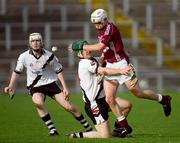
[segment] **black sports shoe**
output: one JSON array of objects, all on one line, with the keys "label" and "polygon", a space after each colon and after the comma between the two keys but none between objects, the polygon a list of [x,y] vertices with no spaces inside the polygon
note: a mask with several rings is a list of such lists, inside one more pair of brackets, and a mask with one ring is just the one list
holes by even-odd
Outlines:
[{"label": "black sports shoe", "polygon": [[49,136],[58,136],[60,134],[56,131],[58,130],[52,130],[49,132]]},{"label": "black sports shoe", "polygon": [[70,138],[78,138],[76,134],[74,133],[69,134],[65,135]]},{"label": "black sports shoe", "polygon": [[126,128],[117,128],[113,130],[112,135],[112,136],[117,137],[123,138],[128,136],[128,130],[127,132]]},{"label": "black sports shoe", "polygon": [[76,133],[66,134],[67,137],[72,138],[83,138],[82,133],[83,132],[80,132]]},{"label": "black sports shoe", "polygon": [[[131,134],[133,130],[131,126],[128,125],[126,128],[126,129],[129,135],[130,134]],[[117,120],[114,125],[115,129],[118,129],[122,127],[117,123]]]},{"label": "black sports shoe", "polygon": [[172,98],[170,96],[166,95],[167,96],[162,96],[162,101],[160,103],[162,104],[165,116],[169,116],[171,113],[171,100]]}]

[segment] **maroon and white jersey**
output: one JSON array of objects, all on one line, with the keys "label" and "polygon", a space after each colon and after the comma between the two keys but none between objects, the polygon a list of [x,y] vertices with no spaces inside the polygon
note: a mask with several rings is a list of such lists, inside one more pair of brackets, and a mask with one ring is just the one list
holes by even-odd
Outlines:
[{"label": "maroon and white jersey", "polygon": [[99,42],[105,44],[106,46],[106,47],[103,51],[103,55],[106,61],[110,63],[116,62],[128,57],[124,51],[123,41],[122,43],[122,41],[120,32],[116,26],[112,23],[108,23],[103,29],[98,31],[98,36]]}]

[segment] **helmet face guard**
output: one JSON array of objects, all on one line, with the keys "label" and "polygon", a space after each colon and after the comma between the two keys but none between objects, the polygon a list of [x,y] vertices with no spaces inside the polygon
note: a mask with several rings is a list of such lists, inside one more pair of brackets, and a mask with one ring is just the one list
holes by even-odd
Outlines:
[{"label": "helmet face guard", "polygon": [[105,10],[101,9],[98,9],[94,11],[91,15],[91,22],[95,24],[98,23],[105,23],[106,20],[107,22],[107,14]]}]

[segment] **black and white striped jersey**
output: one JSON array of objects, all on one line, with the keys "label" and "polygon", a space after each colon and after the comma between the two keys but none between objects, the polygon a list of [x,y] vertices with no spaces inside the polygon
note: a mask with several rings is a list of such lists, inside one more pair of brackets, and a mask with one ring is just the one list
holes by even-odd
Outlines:
[{"label": "black and white striped jersey", "polygon": [[[42,49],[42,55],[39,57],[38,58],[34,55],[33,54],[31,50],[28,50],[19,55],[17,62],[17,64],[14,71],[19,74],[23,72],[24,69],[26,69],[27,79],[27,86],[30,86],[34,81],[38,75],[41,75],[41,77],[34,86],[35,87],[37,87],[51,83],[55,81],[57,81],[57,74],[61,72],[62,70],[62,66],[56,56],[52,56],[53,53],[45,49]],[[49,60],[47,60],[51,57],[53,57]],[[46,62],[49,61],[48,63]],[[47,66],[44,66],[45,65]]]}]

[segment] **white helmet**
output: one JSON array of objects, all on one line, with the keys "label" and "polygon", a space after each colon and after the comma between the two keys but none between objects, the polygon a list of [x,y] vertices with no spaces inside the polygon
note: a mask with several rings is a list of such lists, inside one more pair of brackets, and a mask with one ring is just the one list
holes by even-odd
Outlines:
[{"label": "white helmet", "polygon": [[42,41],[43,43],[42,37],[40,33],[31,33],[29,36],[29,43],[31,46],[31,42],[34,40],[40,40],[42,44]]},{"label": "white helmet", "polygon": [[104,23],[107,19],[107,14],[105,10],[101,9],[96,9],[93,13],[92,11],[91,18],[91,22],[94,23]]}]

